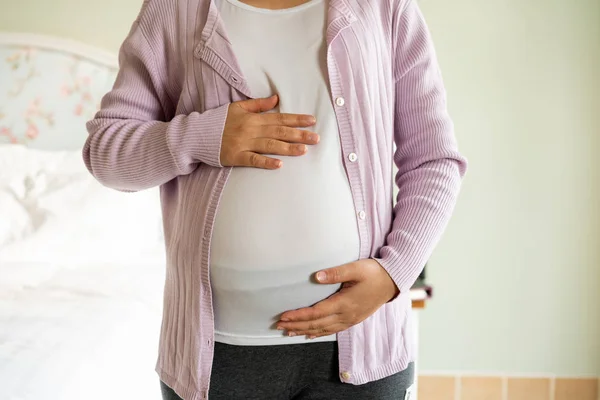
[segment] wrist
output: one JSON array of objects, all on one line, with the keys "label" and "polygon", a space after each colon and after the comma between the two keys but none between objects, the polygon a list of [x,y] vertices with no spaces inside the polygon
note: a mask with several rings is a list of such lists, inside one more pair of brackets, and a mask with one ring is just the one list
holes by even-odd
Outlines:
[{"label": "wrist", "polygon": [[396,284],[392,281],[392,282],[394,289],[394,294],[389,299],[386,303],[392,302],[394,300],[400,295],[400,291]]},{"label": "wrist", "polygon": [[388,286],[386,286],[385,294],[386,293],[387,293],[386,298],[386,303],[388,303],[394,300],[399,296],[400,292],[399,288],[398,287],[388,272],[378,260],[374,258],[371,258],[371,260],[375,261],[380,268],[386,273]]}]

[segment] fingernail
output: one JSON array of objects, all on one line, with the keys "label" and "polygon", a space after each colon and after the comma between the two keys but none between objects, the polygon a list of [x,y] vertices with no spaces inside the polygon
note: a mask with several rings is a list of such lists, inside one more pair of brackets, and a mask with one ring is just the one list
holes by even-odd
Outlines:
[{"label": "fingernail", "polygon": [[277,328],[275,329],[279,330],[283,330],[285,329],[281,326],[277,326]]},{"label": "fingernail", "polygon": [[289,332],[288,335],[290,337],[296,336],[296,333],[294,332]]},{"label": "fingernail", "polygon": [[324,281],[326,278],[326,273],[324,272],[318,272],[316,276],[318,281]]},{"label": "fingernail", "polygon": [[316,122],[316,118],[313,116],[311,116],[307,118],[307,121],[310,123],[315,124]]},{"label": "fingernail", "polygon": [[280,318],[281,321],[286,322],[290,321],[291,320],[287,317],[282,317],[284,318]]},{"label": "fingernail", "polygon": [[297,145],[296,147],[298,151],[302,153],[306,152],[306,146],[304,145]]},{"label": "fingernail", "polygon": [[316,336],[308,336],[308,340],[309,338],[311,340],[316,338]]}]

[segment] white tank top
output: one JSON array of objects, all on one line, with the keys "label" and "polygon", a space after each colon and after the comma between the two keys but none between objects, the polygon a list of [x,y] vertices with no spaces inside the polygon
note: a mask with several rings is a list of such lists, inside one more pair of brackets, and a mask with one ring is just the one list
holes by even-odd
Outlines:
[{"label": "white tank top", "polygon": [[[359,253],[359,236],[354,204],[342,159],[339,134],[328,84],[325,35],[327,8],[327,0],[315,0],[286,10],[269,10],[256,8],[234,0],[219,0],[220,13],[242,71],[255,98],[278,94],[280,98],[279,112],[316,115],[317,123],[312,129],[321,135],[321,142],[315,146],[309,146],[308,153],[299,157],[282,157],[283,167],[276,171],[251,168],[233,168],[219,205],[212,236],[210,273],[215,317],[215,340],[233,345],[275,345],[307,342],[305,337],[286,337],[273,326],[284,311],[311,306],[336,292],[340,285],[321,285],[310,280],[316,271],[358,260]],[[336,340],[334,334],[310,342]]]}]

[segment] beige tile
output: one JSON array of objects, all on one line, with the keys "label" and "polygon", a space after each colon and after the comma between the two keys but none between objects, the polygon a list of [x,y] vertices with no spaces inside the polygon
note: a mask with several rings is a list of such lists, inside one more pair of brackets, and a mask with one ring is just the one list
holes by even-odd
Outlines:
[{"label": "beige tile", "polygon": [[418,400],[455,400],[455,377],[435,376],[420,376],[418,382]]},{"label": "beige tile", "polygon": [[502,379],[499,377],[461,377],[461,391],[460,400],[502,400]]},{"label": "beige tile", "polygon": [[557,378],[555,384],[555,400],[596,400],[598,395],[598,379],[575,379]]},{"label": "beige tile", "polygon": [[509,378],[508,383],[507,400],[550,400],[550,379],[542,378]]}]

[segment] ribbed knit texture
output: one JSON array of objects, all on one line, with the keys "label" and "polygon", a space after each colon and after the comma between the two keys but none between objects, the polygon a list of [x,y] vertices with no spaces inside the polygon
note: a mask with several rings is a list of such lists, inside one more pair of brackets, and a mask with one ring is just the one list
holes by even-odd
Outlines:
[{"label": "ribbed knit texture", "polygon": [[[213,354],[214,317],[209,277],[211,234],[219,200],[231,169],[220,165],[221,140],[229,103],[251,97],[215,5],[206,0],[147,0],[120,51],[120,71],[113,90],[104,97],[100,111],[87,125],[89,136],[82,155],[91,173],[104,185],[123,191],[136,191],[160,185],[167,252],[167,271],[159,355],[156,368],[160,378],[186,400],[207,399]],[[361,242],[360,258],[376,258],[400,288],[401,294],[360,324],[338,334],[340,372],[349,372],[348,384],[359,384],[386,377],[405,368],[414,358],[409,291],[445,229],[457,197],[467,161],[458,153],[451,121],[447,113],[445,91],[429,33],[421,13],[413,0],[331,0],[328,17],[328,64],[332,101],[343,96],[344,106],[335,105],[344,160],[357,213],[364,211],[366,218],[356,218]],[[399,191],[396,207],[392,209],[393,161],[399,170],[395,180]],[[358,155],[356,162],[349,161],[351,152]]]}]

